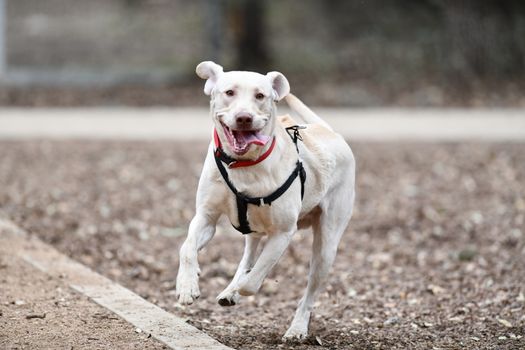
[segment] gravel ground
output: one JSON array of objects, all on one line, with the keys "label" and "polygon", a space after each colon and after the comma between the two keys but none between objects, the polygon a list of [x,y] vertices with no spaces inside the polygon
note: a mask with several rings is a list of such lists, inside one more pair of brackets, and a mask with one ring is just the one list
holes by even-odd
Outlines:
[{"label": "gravel ground", "polygon": [[517,349],[525,347],[525,242],[525,144],[435,144],[351,143],[358,162],[356,212],[340,245],[338,257],[327,288],[318,299],[311,325],[311,336],[305,344],[298,346],[282,345],[280,339],[290,322],[297,303],[306,285],[311,239],[309,232],[299,232],[290,248],[256,296],[245,298],[234,308],[220,308],[214,299],[232,277],[243,246],[242,238],[226,224],[222,225],[216,237],[201,254],[201,299],[191,306],[183,307],[176,303],[174,282],[178,265],[178,251],[193,212],[195,190],[207,145],[203,143],[148,142],[46,141],[8,142],[0,142],[0,213],[74,258],[130,288],[149,300],[182,317],[227,345],[241,349],[319,349],[320,345],[332,349],[457,349]]}]

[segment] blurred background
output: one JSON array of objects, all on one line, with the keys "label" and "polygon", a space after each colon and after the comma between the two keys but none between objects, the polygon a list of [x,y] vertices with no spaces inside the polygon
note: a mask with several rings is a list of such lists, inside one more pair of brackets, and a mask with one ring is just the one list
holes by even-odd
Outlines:
[{"label": "blurred background", "polygon": [[525,101],[525,2],[521,0],[405,0],[319,1],[195,0],[0,0],[0,104],[22,106],[163,106],[203,105],[207,99],[199,93],[202,83],[194,74],[194,67],[201,61],[211,59],[221,63],[226,70],[247,69],[259,71],[279,70],[289,78],[293,91],[311,104],[327,106],[395,106],[524,107]]},{"label": "blurred background", "polygon": [[[151,302],[182,317],[230,347],[249,350],[287,349],[320,350],[320,344],[329,349],[524,349],[525,322],[525,0],[257,0],[0,0],[0,222],[4,217],[83,264],[130,289]],[[202,81],[193,72],[200,61],[212,59],[229,69],[278,70],[287,76],[294,92],[348,140],[357,159],[356,206],[348,231],[343,237],[329,284],[319,297],[312,323],[313,344],[287,348],[280,341],[305,287],[312,241],[310,232],[299,232],[257,296],[245,299],[241,308],[218,308],[215,297],[230,282],[242,252],[242,239],[226,220],[219,223],[218,233],[200,256],[202,297],[186,309],[176,303],[175,286],[179,251],[194,212],[195,194],[212,127]],[[68,333],[78,335],[78,343],[67,344],[53,331],[50,345],[42,342],[43,322],[56,325],[59,293],[49,309],[34,308],[48,318],[29,322],[16,300],[30,300],[12,285],[16,295],[6,296],[0,308],[0,348],[120,348],[86,343],[81,334],[94,335],[68,325]],[[24,273],[11,267],[11,259],[0,256],[0,275],[13,282]],[[100,329],[101,319],[71,305],[65,309],[74,320],[93,322]]]}]

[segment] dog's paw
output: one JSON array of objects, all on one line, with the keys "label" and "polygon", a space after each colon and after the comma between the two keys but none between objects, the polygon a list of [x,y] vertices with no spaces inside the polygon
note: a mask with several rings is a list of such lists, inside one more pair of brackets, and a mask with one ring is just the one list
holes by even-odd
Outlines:
[{"label": "dog's paw", "polygon": [[229,290],[224,290],[226,291],[221,292],[217,298],[216,298],[219,305],[224,306],[232,306],[237,304],[240,298],[240,296],[238,292]]},{"label": "dog's paw", "polygon": [[283,343],[296,343],[303,342],[307,339],[308,333],[307,329],[302,329],[298,327],[290,327],[282,338]]},{"label": "dog's paw", "polygon": [[179,303],[185,305],[189,305],[193,303],[197,299],[200,297],[200,291],[198,285],[198,280],[196,279],[191,280],[185,279],[181,279],[177,281],[176,288],[176,295],[178,298]]}]

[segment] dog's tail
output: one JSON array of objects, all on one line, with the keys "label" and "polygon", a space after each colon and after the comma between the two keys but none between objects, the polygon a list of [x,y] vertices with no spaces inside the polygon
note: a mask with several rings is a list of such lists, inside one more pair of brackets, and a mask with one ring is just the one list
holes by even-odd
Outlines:
[{"label": "dog's tail", "polygon": [[306,123],[314,124],[318,124],[322,125],[330,130],[333,130],[332,127],[316,114],[299,99],[291,93],[284,97],[287,103],[293,111],[297,113]]}]

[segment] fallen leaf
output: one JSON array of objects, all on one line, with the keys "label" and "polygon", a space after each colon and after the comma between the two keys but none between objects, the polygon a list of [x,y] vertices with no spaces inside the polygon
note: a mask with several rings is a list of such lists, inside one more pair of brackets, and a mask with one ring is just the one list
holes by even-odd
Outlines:
[{"label": "fallen leaf", "polygon": [[351,288],[349,288],[347,292],[348,297],[352,298],[356,296],[357,295],[357,291],[355,289]]},{"label": "fallen leaf", "polygon": [[433,294],[434,295],[436,295],[444,293],[446,290],[443,288],[439,286],[433,284],[429,284],[431,285],[428,285],[427,290]]},{"label": "fallen leaf", "polygon": [[450,318],[447,320],[454,322],[462,322],[463,320],[463,318],[458,316],[455,316]]},{"label": "fallen leaf", "polygon": [[318,345],[322,346],[323,344],[321,338],[318,336],[316,336],[315,339]]},{"label": "fallen leaf", "polygon": [[513,327],[511,323],[508,321],[504,319],[498,319],[498,322],[506,327],[510,328]]},{"label": "fallen leaf", "polygon": [[399,317],[394,316],[389,318],[382,323],[385,325],[391,325],[399,323],[400,320]]},{"label": "fallen leaf", "polygon": [[459,260],[462,261],[471,261],[477,255],[477,251],[474,249],[470,248],[466,248],[466,249],[461,250],[458,255]]},{"label": "fallen leaf", "polygon": [[525,295],[522,293],[524,292],[520,292],[517,298],[517,301],[520,302],[525,302]]}]

